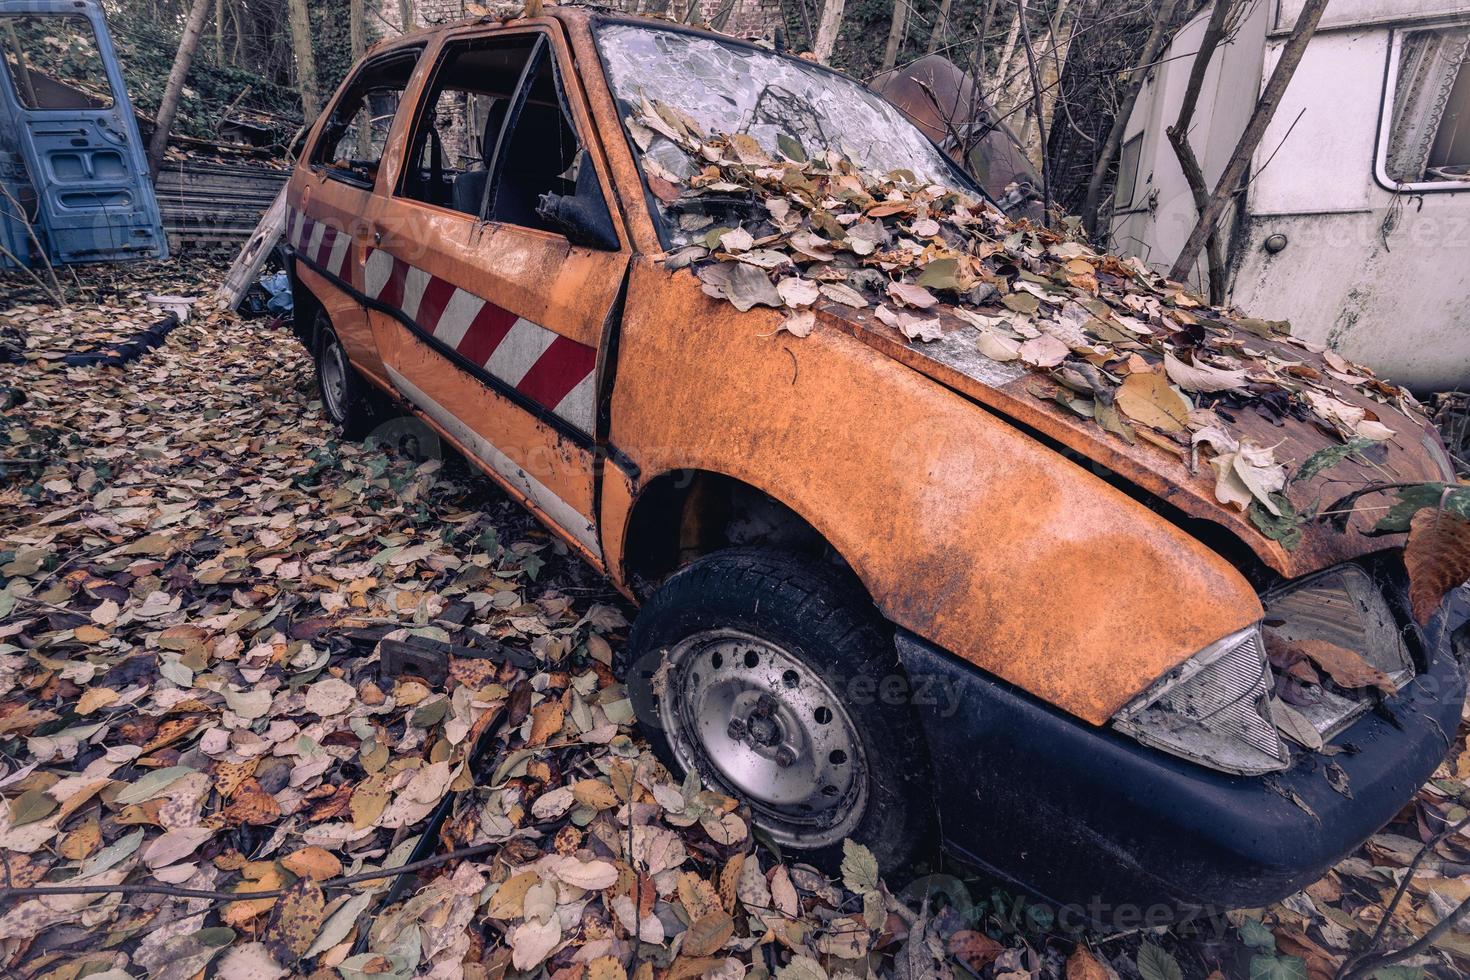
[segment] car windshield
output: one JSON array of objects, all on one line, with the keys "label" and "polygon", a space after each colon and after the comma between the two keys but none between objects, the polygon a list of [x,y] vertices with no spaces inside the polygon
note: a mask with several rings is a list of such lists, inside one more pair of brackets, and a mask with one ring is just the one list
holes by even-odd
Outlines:
[{"label": "car windshield", "polygon": [[[708,36],[636,24],[612,23],[601,26],[598,37],[610,85],[623,117],[637,116],[645,100],[673,107],[694,120],[710,134],[747,134],[772,155],[787,149],[777,141],[793,139],[807,156],[835,152],[863,171],[878,174],[907,170],[924,183],[937,183],[971,196],[975,194],[949,161],[897,109],[853,80],[820,67],[738,43],[727,43]],[[683,178],[696,174],[700,166],[672,141],[654,133],[646,149],[632,145],[663,170]],[[666,224],[676,218],[661,204]]]}]

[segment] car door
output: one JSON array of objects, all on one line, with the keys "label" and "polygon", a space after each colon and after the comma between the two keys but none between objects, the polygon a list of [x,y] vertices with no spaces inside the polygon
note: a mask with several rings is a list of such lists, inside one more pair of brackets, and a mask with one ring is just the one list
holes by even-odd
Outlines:
[{"label": "car door", "polygon": [[344,85],[328,111],[306,158],[306,166],[297,173],[284,233],[294,252],[300,276],[321,303],[348,355],[358,369],[386,386],[381,360],[372,334],[363,295],[363,264],[371,242],[369,217],[384,158],[395,136],[397,120],[423,47],[397,48],[363,62]]},{"label": "car door", "polygon": [[[0,138],[0,155],[21,158],[36,198],[34,215],[27,216],[48,247],[51,260],[65,263],[167,257],[167,246],[136,123],[100,10],[95,4],[56,0],[0,0],[0,41],[5,63],[3,77],[6,124]],[[19,201],[0,201],[8,211],[16,211]]]},{"label": "car door", "polygon": [[628,261],[628,250],[606,202],[612,200],[605,167],[554,21],[500,29],[463,32],[446,38],[419,104],[391,193],[381,197],[365,268],[365,291],[373,301],[371,317],[390,381],[451,438],[592,561],[601,562],[596,526],[599,352]]}]

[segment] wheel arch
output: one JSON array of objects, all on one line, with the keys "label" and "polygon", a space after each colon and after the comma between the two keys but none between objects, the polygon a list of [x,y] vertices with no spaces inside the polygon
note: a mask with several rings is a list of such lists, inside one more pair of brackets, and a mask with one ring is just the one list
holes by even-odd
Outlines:
[{"label": "wheel arch", "polygon": [[844,569],[858,581],[871,602],[874,597],[869,584],[827,533],[778,494],[726,472],[705,468],[666,471],[645,482],[635,496],[626,521],[621,553],[625,580],[640,599],[670,575],[696,559],[727,547],[755,547],[821,558]]}]

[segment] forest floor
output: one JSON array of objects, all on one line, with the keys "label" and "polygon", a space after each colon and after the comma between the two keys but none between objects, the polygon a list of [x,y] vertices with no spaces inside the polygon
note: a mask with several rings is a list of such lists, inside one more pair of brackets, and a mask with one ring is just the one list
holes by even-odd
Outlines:
[{"label": "forest floor", "polygon": [[[323,417],[309,359],[286,327],[222,311],[211,301],[217,263],[145,265],[92,287],[65,311],[14,288],[0,304],[0,343],[18,362],[0,366],[0,896],[0,972],[24,978],[538,976],[577,978],[758,977],[804,980],[849,976],[1026,978],[1333,977],[1353,954],[1408,945],[1470,896],[1470,836],[1445,830],[1465,819],[1470,757],[1462,730],[1437,776],[1387,827],[1313,885],[1270,908],[1229,912],[1172,929],[1068,932],[1052,912],[965,868],[882,869],[856,845],[832,878],[763,842],[735,801],[669,774],[638,736],[628,701],[611,668],[635,611],[485,478],[456,457],[420,461],[341,439]],[[124,366],[67,366],[64,356],[124,342],[158,321],[157,293],[200,297],[186,323]],[[1470,967],[1470,936],[1454,929],[1380,976],[1457,975]],[[416,677],[399,669],[406,649],[443,666]]]}]

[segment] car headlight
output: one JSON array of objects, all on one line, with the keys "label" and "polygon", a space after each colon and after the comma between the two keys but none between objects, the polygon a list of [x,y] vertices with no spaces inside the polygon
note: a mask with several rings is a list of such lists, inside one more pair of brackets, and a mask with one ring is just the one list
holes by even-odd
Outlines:
[{"label": "car headlight", "polygon": [[1283,770],[1289,765],[1289,754],[1269,714],[1273,685],[1258,624],[1213,643],[1177,667],[1115,716],[1114,727],[1139,741],[1206,766],[1230,772],[1251,775]]},{"label": "car headlight", "polygon": [[1290,755],[1272,720],[1271,701],[1278,690],[1327,742],[1370,708],[1380,694],[1372,687],[1348,688],[1338,685],[1327,670],[1317,671],[1320,683],[1278,682],[1267,657],[1263,629],[1285,645],[1313,639],[1352,651],[1400,688],[1416,675],[1397,622],[1380,589],[1360,566],[1347,564],[1274,589],[1261,597],[1266,616],[1261,623],[1215,642],[1170,672],[1114,717],[1114,727],[1144,743],[1214,769],[1251,776],[1288,768]]},{"label": "car headlight", "polygon": [[[1349,563],[1268,592],[1262,599],[1265,609],[1264,628],[1276,639],[1290,643],[1306,640],[1324,641],[1357,653],[1366,662],[1387,676],[1395,688],[1402,688],[1416,673],[1397,621],[1381,590],[1363,568]],[[1333,682],[1329,671],[1319,669],[1321,684],[1297,686],[1290,702],[1309,721],[1326,742],[1371,708],[1379,694],[1374,688],[1344,688]]]}]

